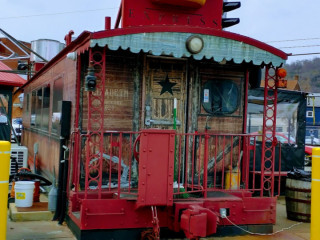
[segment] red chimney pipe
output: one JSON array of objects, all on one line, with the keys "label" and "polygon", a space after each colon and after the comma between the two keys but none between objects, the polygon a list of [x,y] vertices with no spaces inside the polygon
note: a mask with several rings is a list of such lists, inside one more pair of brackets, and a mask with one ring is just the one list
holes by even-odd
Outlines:
[{"label": "red chimney pipe", "polygon": [[110,30],[111,28],[111,17],[105,17],[105,30]]}]

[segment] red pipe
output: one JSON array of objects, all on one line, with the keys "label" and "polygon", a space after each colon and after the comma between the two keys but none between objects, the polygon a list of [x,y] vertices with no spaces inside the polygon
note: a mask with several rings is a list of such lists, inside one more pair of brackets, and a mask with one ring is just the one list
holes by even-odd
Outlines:
[{"label": "red pipe", "polygon": [[111,30],[111,17],[105,17],[105,30]]}]

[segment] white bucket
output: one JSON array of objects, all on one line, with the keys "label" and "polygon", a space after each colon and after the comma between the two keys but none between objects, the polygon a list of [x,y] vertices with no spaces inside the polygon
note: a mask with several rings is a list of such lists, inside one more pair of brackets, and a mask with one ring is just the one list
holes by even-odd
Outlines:
[{"label": "white bucket", "polygon": [[15,201],[16,207],[31,207],[33,204],[33,197],[35,185],[33,181],[16,181],[15,184],[14,189],[15,187]]}]

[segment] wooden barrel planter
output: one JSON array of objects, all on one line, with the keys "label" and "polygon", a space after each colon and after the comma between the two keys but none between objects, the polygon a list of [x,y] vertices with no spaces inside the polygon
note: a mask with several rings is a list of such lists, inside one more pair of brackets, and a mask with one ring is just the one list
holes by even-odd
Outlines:
[{"label": "wooden barrel planter", "polygon": [[287,218],[291,220],[305,222],[310,222],[311,216],[311,182],[293,179],[287,178],[286,181],[286,192],[285,190],[286,204]]}]

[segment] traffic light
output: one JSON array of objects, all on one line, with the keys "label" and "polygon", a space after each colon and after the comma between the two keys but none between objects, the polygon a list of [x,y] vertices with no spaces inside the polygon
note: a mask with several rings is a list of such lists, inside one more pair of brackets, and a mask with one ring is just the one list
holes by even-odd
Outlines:
[{"label": "traffic light", "polygon": [[241,7],[241,2],[230,2],[226,1],[224,2],[223,3],[223,11],[222,24],[222,28],[225,28],[230,27],[239,23],[240,21],[240,19],[238,18],[227,18],[226,16],[226,12],[227,12],[237,9]]},{"label": "traffic light", "polygon": [[95,91],[96,89],[96,85],[97,77],[95,76],[95,72],[93,67],[90,65],[89,64],[88,71],[88,72],[86,76],[85,77],[85,91]]}]

